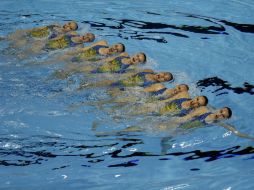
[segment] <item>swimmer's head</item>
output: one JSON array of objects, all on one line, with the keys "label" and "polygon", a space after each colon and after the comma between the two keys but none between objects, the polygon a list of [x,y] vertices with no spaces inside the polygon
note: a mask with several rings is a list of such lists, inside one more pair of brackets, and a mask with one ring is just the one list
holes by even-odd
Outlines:
[{"label": "swimmer's head", "polygon": [[65,32],[74,31],[78,29],[78,24],[74,21],[70,21],[72,22],[69,22],[63,25],[63,29]]},{"label": "swimmer's head", "polygon": [[146,55],[143,53],[140,53],[136,54],[130,57],[130,60],[131,64],[135,64],[144,63],[146,62]]},{"label": "swimmer's head", "polygon": [[199,107],[202,106],[206,106],[208,104],[208,100],[206,96],[198,96],[196,97],[191,100],[190,101],[190,107],[193,108]]},{"label": "swimmer's head", "polygon": [[95,38],[95,35],[92,33],[87,33],[82,36],[81,37],[81,41],[84,42],[93,42]]},{"label": "swimmer's head", "polygon": [[161,72],[157,74],[155,74],[155,78],[156,82],[162,82],[171,81],[173,79],[173,75],[169,72]]},{"label": "swimmer's head", "polygon": [[108,54],[110,54],[121,53],[125,51],[125,47],[124,44],[120,43],[116,43],[118,44],[115,44],[109,47],[108,50]]},{"label": "swimmer's head", "polygon": [[222,108],[218,110],[217,110],[213,113],[212,113],[208,116],[208,120],[214,122],[220,121],[225,119],[229,119],[232,115],[232,112],[230,108],[226,107]]},{"label": "swimmer's head", "polygon": [[176,85],[176,87],[174,89],[174,93],[176,94],[181,92],[185,92],[189,90],[189,89],[188,85],[184,84],[179,84],[181,85]]}]

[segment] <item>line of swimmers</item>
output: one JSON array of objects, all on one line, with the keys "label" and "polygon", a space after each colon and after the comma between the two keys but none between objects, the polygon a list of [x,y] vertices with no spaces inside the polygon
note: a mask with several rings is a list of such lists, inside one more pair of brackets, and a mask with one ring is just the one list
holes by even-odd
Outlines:
[{"label": "line of swimmers", "polygon": [[[235,134],[242,137],[248,137],[240,133],[232,126],[221,122],[223,120],[228,119],[232,116],[232,112],[230,108],[226,107],[216,110],[207,107],[208,99],[204,96],[199,96],[192,99],[188,93],[189,87],[185,84],[181,84],[169,89],[164,86],[163,83],[173,81],[173,75],[169,72],[156,72],[150,69],[141,69],[136,67],[138,64],[145,63],[147,59],[145,53],[141,52],[130,56],[125,50],[125,45],[121,43],[110,45],[104,40],[93,43],[95,39],[95,35],[91,33],[87,33],[83,35],[79,35],[76,31],[78,28],[77,22],[71,21],[61,26],[56,24],[28,30],[17,31],[6,37],[12,41],[12,46],[17,48],[22,47],[24,52],[30,55],[39,53],[65,49],[65,51],[61,52],[44,63],[53,63],[63,61],[68,63],[64,69],[59,70],[54,73],[55,77],[63,79],[67,78],[72,75],[78,73],[82,73],[88,76],[95,74],[108,73],[115,76],[108,79],[100,80],[95,82],[87,80],[83,81],[80,85],[79,90],[91,87],[108,87],[113,102],[129,103],[137,100],[136,93],[128,93],[128,98],[121,98],[127,89],[132,89],[132,87],[139,87],[140,91],[145,94],[142,103],[134,104],[132,108],[128,107],[129,111],[132,115],[168,115],[172,116],[179,127],[190,128],[216,123],[226,128]],[[159,124],[158,129],[169,129]],[[86,46],[84,46],[84,43],[92,43]],[[132,130],[133,128],[127,129]]]}]

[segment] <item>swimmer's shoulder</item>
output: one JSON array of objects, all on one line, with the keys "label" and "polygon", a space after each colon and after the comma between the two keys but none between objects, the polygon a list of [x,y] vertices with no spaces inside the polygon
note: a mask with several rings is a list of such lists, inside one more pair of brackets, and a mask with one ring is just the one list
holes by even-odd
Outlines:
[{"label": "swimmer's shoulder", "polygon": [[180,119],[182,121],[187,121],[199,116],[208,112],[209,111],[207,107],[206,106],[203,106],[199,107],[193,110],[188,114]]},{"label": "swimmer's shoulder", "polygon": [[99,45],[104,46],[108,46],[108,44],[106,40],[101,40],[97,42],[96,42],[89,46],[89,47],[93,47]]},{"label": "swimmer's shoulder", "polygon": [[160,83],[155,83],[157,84],[154,84],[144,89],[145,92],[153,92],[158,91],[166,87],[164,85]]}]

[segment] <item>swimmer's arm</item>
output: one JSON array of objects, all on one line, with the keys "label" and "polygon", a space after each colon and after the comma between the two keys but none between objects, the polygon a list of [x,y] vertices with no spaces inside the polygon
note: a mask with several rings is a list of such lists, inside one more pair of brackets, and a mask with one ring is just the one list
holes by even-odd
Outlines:
[{"label": "swimmer's arm", "polygon": [[166,87],[162,84],[160,83],[156,83],[158,84],[154,84],[150,86],[145,88],[144,91],[147,92],[154,92],[162,89]]},{"label": "swimmer's arm", "polygon": [[96,42],[89,46],[91,47],[98,46],[96,45],[108,46],[108,45],[107,41],[103,40]]},{"label": "swimmer's arm", "polygon": [[99,41],[90,45],[91,46],[87,46],[82,48],[80,48],[81,53],[83,51],[85,51],[95,46],[100,45],[107,46],[108,45],[106,41],[104,40],[100,40],[102,41]]},{"label": "swimmer's arm", "polygon": [[67,55],[75,55],[82,52],[87,50],[97,45],[107,45],[107,42],[103,40],[104,41],[99,41],[95,43],[91,44],[93,45],[82,47],[77,47],[73,50],[66,52]]},{"label": "swimmer's arm", "polygon": [[235,127],[229,124],[223,123],[218,123],[219,126],[221,126],[235,134],[237,136],[242,138],[246,138],[249,139],[254,140],[254,137],[252,137],[246,134],[241,133],[236,129],[235,128]]},{"label": "swimmer's arm", "polygon": [[202,106],[192,111],[188,114],[182,117],[177,118],[176,121],[181,123],[184,122],[188,121],[194,118],[195,117],[196,117],[205,113],[209,111],[208,110],[206,106]]},{"label": "swimmer's arm", "polygon": [[83,44],[79,44],[81,45],[78,45],[72,49],[65,52],[64,55],[68,57],[69,56],[75,56],[80,53],[90,48],[90,46],[83,47],[85,46]]},{"label": "swimmer's arm", "polygon": [[102,87],[109,86],[115,82],[111,80],[102,80],[104,81],[99,81],[91,83],[87,83],[85,82],[80,84],[79,88],[77,89],[79,90],[86,89],[84,88],[98,87]]},{"label": "swimmer's arm", "polygon": [[80,35],[75,31],[71,31],[66,34],[75,35]]},{"label": "swimmer's arm", "polygon": [[139,72],[155,72],[151,69],[141,69],[143,70]]},{"label": "swimmer's arm", "polygon": [[124,52],[116,56],[109,57],[104,59],[100,59],[99,62],[109,62],[117,58],[118,57],[124,56],[128,56],[128,53],[126,52]]},{"label": "swimmer's arm", "polygon": [[164,100],[161,100],[161,102],[170,102],[177,99],[186,98],[190,98],[190,96],[188,92],[181,92],[183,93],[179,93],[171,97]]},{"label": "swimmer's arm", "polygon": [[155,72],[151,69],[130,69],[126,70],[126,72],[121,74],[122,78],[125,78],[134,76],[141,72]]}]

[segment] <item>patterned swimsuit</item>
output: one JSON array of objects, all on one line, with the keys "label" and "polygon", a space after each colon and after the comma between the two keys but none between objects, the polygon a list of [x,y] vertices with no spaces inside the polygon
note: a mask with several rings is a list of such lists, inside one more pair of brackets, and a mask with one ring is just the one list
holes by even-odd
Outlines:
[{"label": "patterned swimsuit", "polygon": [[78,45],[82,44],[82,42],[77,43],[72,41],[72,37],[75,37],[79,35],[73,35],[67,34],[69,35],[64,35],[61,37],[56,39],[52,39],[47,42],[45,46],[44,50],[53,50],[62,49],[70,47],[74,47]]},{"label": "patterned swimsuit", "polygon": [[160,107],[159,113],[160,115],[168,113],[176,113],[176,115],[181,117],[189,113],[192,109],[193,108],[186,109],[182,109],[182,105],[181,104],[186,101],[191,100],[187,98],[179,98],[181,99],[177,99],[170,102],[166,103],[166,105],[161,108]]},{"label": "patterned swimsuit", "polygon": [[127,87],[132,87],[136,86],[145,87],[152,86],[150,85],[157,83],[154,81],[150,81],[146,79],[146,75],[149,74],[153,74],[153,72],[142,72],[138,73],[130,77],[129,77],[126,79],[121,80],[112,84],[113,87],[118,87],[122,88]]},{"label": "patterned swimsuit", "polygon": [[126,72],[127,68],[131,65],[130,64],[126,64],[122,63],[122,60],[125,58],[130,58],[127,56],[121,56],[119,57],[118,57],[113,60],[106,63],[95,70],[92,71],[92,73],[104,73],[108,72],[113,73],[122,73]]},{"label": "patterned swimsuit", "polygon": [[211,113],[212,112],[208,112],[206,113],[205,113],[192,119],[192,120],[185,122],[179,125],[181,126],[178,127],[185,128],[193,128],[207,125],[209,124],[205,121],[206,117],[210,115]]},{"label": "patterned swimsuit", "polygon": [[90,48],[80,53],[76,56],[71,59],[72,62],[79,62],[83,60],[86,61],[97,61],[96,56],[101,54],[99,52],[100,48],[108,48],[108,46],[101,45],[97,45],[95,46]]},{"label": "patterned swimsuit", "polygon": [[28,36],[32,37],[33,38],[40,38],[38,39],[45,38],[52,39],[58,36],[59,35],[59,31],[58,31],[54,28],[58,26],[55,25],[51,25],[47,26],[39,28],[32,29],[29,33],[28,31]]}]

